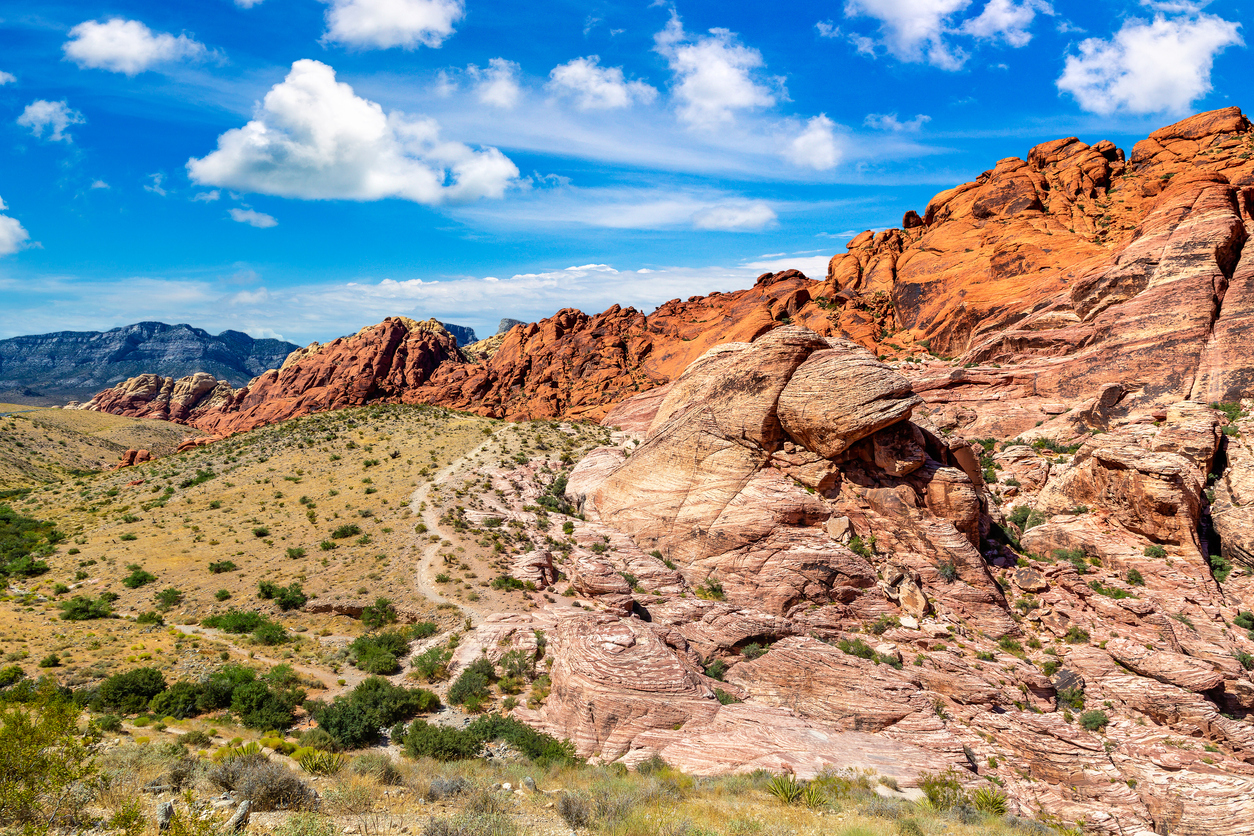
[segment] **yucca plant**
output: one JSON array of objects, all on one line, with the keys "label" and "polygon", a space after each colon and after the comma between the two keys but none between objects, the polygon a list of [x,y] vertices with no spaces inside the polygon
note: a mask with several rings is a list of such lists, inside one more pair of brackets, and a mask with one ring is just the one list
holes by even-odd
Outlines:
[{"label": "yucca plant", "polygon": [[1008,811],[1008,805],[1007,798],[1004,793],[990,787],[982,787],[975,790],[971,795],[971,802],[976,809],[982,812],[999,816],[1004,816]]},{"label": "yucca plant", "polygon": [[776,775],[766,784],[766,791],[785,804],[794,804],[803,794],[803,785],[797,781],[794,775],[790,774]]},{"label": "yucca plant", "polygon": [[348,762],[347,757],[339,753],[325,751],[313,749],[297,752],[295,758],[303,770],[312,775],[323,776],[337,774]]},{"label": "yucca plant", "polygon": [[802,803],[809,809],[818,809],[827,805],[828,799],[825,789],[819,784],[815,782],[808,782],[802,787],[801,798]]}]

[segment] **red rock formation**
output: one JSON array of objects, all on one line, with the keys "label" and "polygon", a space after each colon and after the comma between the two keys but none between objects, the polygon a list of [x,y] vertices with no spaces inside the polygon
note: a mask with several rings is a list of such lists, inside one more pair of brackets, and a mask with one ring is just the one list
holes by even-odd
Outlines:
[{"label": "red rock formation", "polygon": [[141,449],[128,449],[123,455],[120,462],[112,469],[117,470],[151,461],[153,457],[150,451]]}]

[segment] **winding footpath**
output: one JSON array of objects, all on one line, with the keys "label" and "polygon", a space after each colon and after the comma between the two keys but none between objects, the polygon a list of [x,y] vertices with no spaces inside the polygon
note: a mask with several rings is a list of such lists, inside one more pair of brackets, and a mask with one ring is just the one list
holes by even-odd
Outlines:
[{"label": "winding footpath", "polygon": [[495,432],[478,446],[454,460],[437,472],[431,480],[420,486],[411,494],[410,505],[411,511],[427,528],[427,534],[414,535],[421,553],[413,578],[417,592],[431,600],[455,606],[469,614],[472,626],[478,626],[484,614],[467,602],[452,600],[442,594],[433,580],[442,540],[451,540],[449,533],[440,528],[438,512],[427,502],[432,486],[441,484],[472,458],[484,451],[497,440]]}]

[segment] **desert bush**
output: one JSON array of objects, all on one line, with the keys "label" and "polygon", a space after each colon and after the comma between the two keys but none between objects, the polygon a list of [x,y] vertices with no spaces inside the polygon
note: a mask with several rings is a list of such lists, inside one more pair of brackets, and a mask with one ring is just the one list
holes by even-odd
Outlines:
[{"label": "desert bush", "polygon": [[184,733],[180,738],[180,742],[190,746],[203,747],[209,746],[212,742],[212,738],[205,732],[197,729]]},{"label": "desert bush", "polygon": [[111,617],[112,613],[110,601],[103,597],[93,599],[82,596],[75,596],[68,600],[61,602],[58,606],[61,611],[61,619],[69,621],[79,621]]},{"label": "desert bush", "polygon": [[239,568],[230,559],[208,563],[208,571],[213,574],[220,574],[235,571]]},{"label": "desert bush", "polygon": [[144,710],[155,696],[165,690],[167,685],[161,672],[154,668],[138,668],[131,671],[111,676],[102,683],[96,694],[95,705],[107,709],[117,710],[123,713],[133,714]]},{"label": "desert bush", "polygon": [[404,630],[392,630],[358,637],[349,646],[348,651],[350,659],[357,668],[372,674],[389,675],[400,671],[399,658],[409,652],[410,640]]},{"label": "desert bush", "polygon": [[271,761],[264,754],[252,753],[229,759],[211,768],[207,775],[208,780],[219,788],[234,793],[237,798],[251,800],[255,812],[282,808],[301,808],[312,802],[315,797],[311,790],[298,776],[285,766]]},{"label": "desert bush", "polygon": [[94,722],[101,731],[112,732],[119,732],[122,728],[121,718],[114,714],[103,714],[95,717]]},{"label": "desert bush", "polygon": [[934,808],[943,811],[951,810],[966,803],[967,797],[958,778],[957,774],[952,768],[942,773],[927,773],[920,777],[918,785]]},{"label": "desert bush", "polygon": [[411,669],[423,680],[429,682],[442,680],[447,677],[447,667],[452,655],[452,650],[437,645],[411,658]]},{"label": "desert bush", "polygon": [[1098,732],[1104,729],[1109,724],[1109,719],[1106,713],[1100,710],[1090,710],[1081,715],[1080,719],[1080,723],[1082,727],[1089,731]]},{"label": "desert bush", "polygon": [[332,736],[321,727],[317,727],[304,732],[299,738],[301,746],[329,751],[335,751],[339,749],[339,744]]},{"label": "desert bush", "polygon": [[1144,556],[1160,559],[1166,558],[1167,554],[1165,548],[1159,545],[1151,545],[1146,547],[1143,551]]},{"label": "desert bush", "polygon": [[444,798],[453,797],[469,790],[472,784],[466,779],[459,776],[445,778],[440,776],[432,779],[425,794],[426,801],[433,802]]},{"label": "desert bush", "polygon": [[240,722],[247,727],[255,729],[279,729],[286,728],[292,724],[294,708],[305,700],[305,692],[297,688],[273,689],[265,683],[255,680],[237,686],[232,693],[231,702],[231,710],[240,718]]},{"label": "desert bush", "polygon": [[380,784],[390,786],[400,785],[403,777],[390,756],[380,752],[368,752],[357,756],[350,765],[349,769],[352,774],[372,777]]},{"label": "desert bush", "polygon": [[455,705],[465,704],[468,700],[476,697],[482,700],[488,696],[490,686],[495,679],[495,666],[486,656],[482,656],[466,667],[449,689],[447,694],[449,702]]},{"label": "desert bush", "polygon": [[274,600],[282,611],[287,611],[303,607],[308,599],[299,582],[294,581],[285,587],[263,580],[258,583],[258,597],[268,600]]},{"label": "desert bush", "polygon": [[81,736],[77,727],[81,709],[46,687],[33,704],[0,707],[0,773],[0,820],[6,827],[28,834],[42,834],[57,826],[73,825],[86,800],[82,795],[83,784],[97,772],[92,736]]},{"label": "desert bush", "polygon": [[200,694],[198,698],[198,708],[202,711],[209,711],[230,707],[235,690],[240,686],[255,680],[256,676],[254,671],[241,665],[227,665],[212,674],[200,684]]},{"label": "desert bush", "polygon": [[137,565],[133,564],[127,567],[130,571],[129,575],[122,579],[122,584],[130,589],[135,589],[157,580],[156,576],[148,572]]},{"label": "desert bush", "polygon": [[558,814],[572,830],[589,828],[593,821],[593,806],[590,798],[582,792],[565,792],[560,795],[555,805]]},{"label": "desert bush", "polygon": [[540,732],[512,718],[499,715],[489,715],[476,720],[462,730],[430,725],[421,720],[412,721],[404,736],[405,753],[411,757],[428,757],[443,761],[462,760],[476,757],[485,742],[499,739],[507,742],[529,759],[541,765],[576,763],[573,747],[568,741],[562,741]]},{"label": "desert bush", "polygon": [[388,624],[395,623],[398,619],[398,615],[391,601],[384,597],[378,597],[374,604],[364,607],[361,617],[362,623],[370,629],[375,630],[381,629]]},{"label": "desert bush", "polygon": [[440,707],[439,699],[433,692],[423,689],[411,689],[394,685],[382,677],[372,676],[361,683],[350,692],[328,704],[312,703],[312,711],[322,729],[340,746],[347,748],[358,748],[373,742],[381,729],[410,718],[419,713],[432,711]]},{"label": "desert bush", "polygon": [[195,683],[187,681],[180,681],[175,683],[166,690],[153,696],[149,704],[149,710],[160,717],[172,717],[176,719],[184,719],[195,716],[200,712],[198,705],[201,695],[201,687]]},{"label": "desert bush", "polygon": [[332,539],[342,539],[359,536],[362,532],[358,524],[345,524],[336,528],[331,535]]}]

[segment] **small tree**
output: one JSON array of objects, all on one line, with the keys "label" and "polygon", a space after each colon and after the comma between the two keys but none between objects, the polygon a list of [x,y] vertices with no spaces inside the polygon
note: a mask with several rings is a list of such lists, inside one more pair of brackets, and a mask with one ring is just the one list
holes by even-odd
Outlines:
[{"label": "small tree", "polygon": [[89,728],[88,735],[80,735],[77,728],[81,708],[59,697],[50,688],[42,691],[38,700],[30,705],[13,705],[0,711],[0,762],[5,766],[0,772],[0,821],[8,825],[19,824],[24,833],[43,834],[59,823],[70,823],[81,807],[75,799],[77,787],[91,778],[97,770],[93,753],[96,733]]}]

